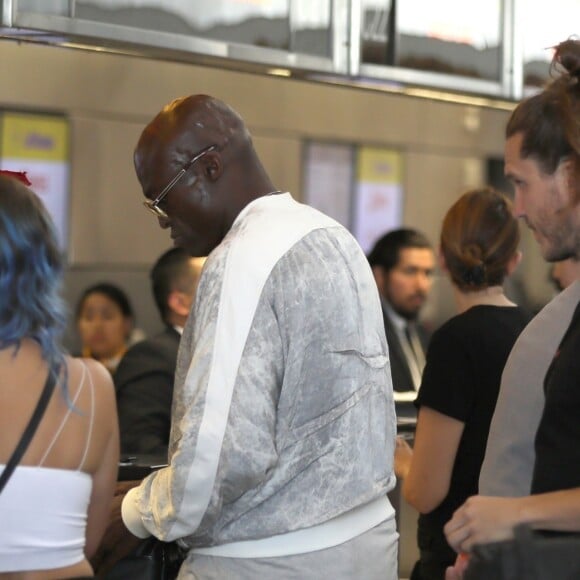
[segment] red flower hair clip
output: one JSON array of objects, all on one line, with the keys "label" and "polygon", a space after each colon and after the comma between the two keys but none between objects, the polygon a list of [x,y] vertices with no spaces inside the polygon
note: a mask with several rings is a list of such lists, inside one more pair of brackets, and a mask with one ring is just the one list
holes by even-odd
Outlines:
[{"label": "red flower hair clip", "polygon": [[27,176],[26,172],[18,172],[6,170],[0,170],[0,175],[4,175],[15,179],[28,186],[32,185]]}]

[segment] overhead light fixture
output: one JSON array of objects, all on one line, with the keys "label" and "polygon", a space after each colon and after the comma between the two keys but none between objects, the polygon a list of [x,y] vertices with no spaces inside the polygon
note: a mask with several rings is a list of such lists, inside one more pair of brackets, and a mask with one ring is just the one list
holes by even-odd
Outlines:
[{"label": "overhead light fixture", "polygon": [[449,91],[409,86],[399,81],[364,77],[344,77],[337,75],[315,73],[309,75],[305,78],[329,84],[367,89],[395,94],[404,95],[425,99],[461,104],[470,106],[497,109],[509,111],[513,110],[517,103],[505,99],[473,95],[466,93],[456,93]]},{"label": "overhead light fixture", "polygon": [[515,107],[516,103],[500,99],[495,99],[466,94],[461,94],[430,89],[426,89],[415,87],[404,87],[401,92],[406,95],[429,99],[481,107],[500,109],[511,111]]},{"label": "overhead light fixture", "polygon": [[267,69],[267,73],[274,76],[289,77],[290,77],[292,73],[289,69],[281,68],[269,68],[271,69]]}]

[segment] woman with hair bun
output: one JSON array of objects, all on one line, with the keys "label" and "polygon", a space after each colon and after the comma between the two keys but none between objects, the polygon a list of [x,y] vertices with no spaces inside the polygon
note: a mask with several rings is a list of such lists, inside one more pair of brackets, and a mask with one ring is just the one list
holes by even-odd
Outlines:
[{"label": "woman with hair bun", "polygon": [[403,491],[405,499],[419,511],[418,536],[420,559],[415,566],[411,579],[443,579],[446,568],[455,562],[456,555],[445,539],[443,527],[455,510],[470,496],[477,493],[479,473],[483,460],[489,428],[498,395],[502,371],[513,344],[529,320],[529,315],[506,297],[503,287],[504,279],[515,270],[520,259],[518,248],[520,238],[517,220],[513,217],[509,200],[493,189],[483,188],[467,192],[449,209],[444,219],[440,240],[441,263],[452,283],[458,314],[439,328],[432,337],[416,405],[419,409],[414,451],[401,439],[397,440],[396,459],[397,476],[404,478]]}]

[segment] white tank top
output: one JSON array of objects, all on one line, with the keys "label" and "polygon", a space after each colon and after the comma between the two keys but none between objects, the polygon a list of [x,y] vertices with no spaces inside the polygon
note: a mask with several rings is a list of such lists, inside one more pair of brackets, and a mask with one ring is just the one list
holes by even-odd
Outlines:
[{"label": "white tank top", "polygon": [[[87,376],[91,392],[91,405],[89,429],[83,455],[77,471],[45,467],[42,465],[60,434],[70,415],[70,408],[55,434],[38,466],[18,466],[0,495],[0,572],[51,569],[74,565],[84,560],[85,534],[88,510],[92,488],[92,476],[81,471],[89,448],[94,418],[94,389],[91,377],[83,363],[83,374],[73,402],[73,407],[83,387]],[[0,464],[0,473],[6,466]]]},{"label": "white tank top", "polygon": [[84,560],[85,533],[87,514],[92,487],[92,477],[84,472],[31,466],[18,466],[0,496],[0,572],[59,568],[76,564]]}]

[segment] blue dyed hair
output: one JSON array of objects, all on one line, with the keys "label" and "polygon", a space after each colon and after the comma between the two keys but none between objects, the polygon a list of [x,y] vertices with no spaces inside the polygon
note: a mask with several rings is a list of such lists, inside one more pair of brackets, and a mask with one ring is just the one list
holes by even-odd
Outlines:
[{"label": "blue dyed hair", "polygon": [[[40,345],[43,357],[53,369],[64,362],[61,341],[65,326],[65,307],[60,295],[64,264],[63,257],[59,248],[53,223],[39,198],[30,190],[14,178],[0,176],[0,349],[12,347],[18,349],[22,340],[28,338],[36,340]],[[67,398],[66,380],[62,384]]]}]

